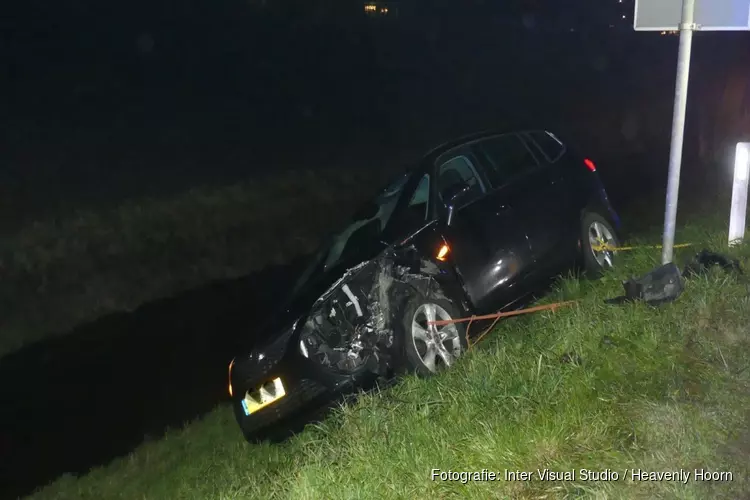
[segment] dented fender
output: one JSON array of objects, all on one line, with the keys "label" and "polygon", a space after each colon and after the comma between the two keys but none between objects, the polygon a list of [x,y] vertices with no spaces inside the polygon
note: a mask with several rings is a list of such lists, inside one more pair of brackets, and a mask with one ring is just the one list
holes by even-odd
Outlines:
[{"label": "dented fender", "polygon": [[452,295],[457,292],[446,285],[457,283],[451,267],[425,259],[413,245],[397,247],[391,246],[374,259],[363,262],[349,269],[315,301],[306,318],[300,322],[298,343],[301,354],[324,370],[339,376],[357,375],[367,371],[385,377],[394,367],[394,361],[398,355],[394,324],[401,319],[397,317],[404,301],[416,294],[450,299],[465,310],[465,302]]}]

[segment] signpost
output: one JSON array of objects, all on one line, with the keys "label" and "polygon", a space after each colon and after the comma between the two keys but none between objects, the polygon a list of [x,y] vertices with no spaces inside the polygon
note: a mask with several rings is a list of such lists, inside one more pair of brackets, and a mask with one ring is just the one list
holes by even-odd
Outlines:
[{"label": "signpost", "polygon": [[735,31],[750,30],[750,0],[635,0],[634,30],[638,31],[663,31],[679,29],[680,33],[672,128],[663,238],[662,263],[666,264],[672,261],[683,144],[693,30],[712,31]]}]

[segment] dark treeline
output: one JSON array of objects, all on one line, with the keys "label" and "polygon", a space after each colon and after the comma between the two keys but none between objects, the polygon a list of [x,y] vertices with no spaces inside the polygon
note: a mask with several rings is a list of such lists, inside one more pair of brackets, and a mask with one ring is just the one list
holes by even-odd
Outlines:
[{"label": "dark treeline", "polygon": [[[62,3],[38,0],[20,3],[3,21],[2,57],[7,67],[2,83],[4,99],[1,174],[4,203],[28,201],[28,208],[160,192],[208,182],[223,182],[288,166],[349,165],[363,168],[466,131],[521,121],[554,127],[612,167],[607,176],[657,185],[665,175],[678,37],[632,32],[629,7],[610,2],[488,1],[413,1],[387,4],[399,14],[368,19],[360,1],[327,2],[255,0],[102,3],[83,0]],[[716,122],[731,69],[741,67],[749,52],[738,34],[711,34],[696,37],[690,97],[705,109],[693,112],[688,146],[697,150],[703,124]],[[720,136],[739,135],[740,125]]]}]

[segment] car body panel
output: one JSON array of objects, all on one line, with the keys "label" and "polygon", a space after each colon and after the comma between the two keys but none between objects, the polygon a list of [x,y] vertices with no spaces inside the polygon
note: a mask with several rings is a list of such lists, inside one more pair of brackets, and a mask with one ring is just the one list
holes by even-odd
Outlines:
[{"label": "car body panel", "polygon": [[482,313],[512,301],[513,296],[522,294],[519,289],[532,258],[526,234],[518,223],[515,209],[503,198],[503,193],[491,192],[482,198],[468,205],[458,209],[452,225],[443,229],[444,236],[449,244],[457,272],[461,276],[474,311]]}]

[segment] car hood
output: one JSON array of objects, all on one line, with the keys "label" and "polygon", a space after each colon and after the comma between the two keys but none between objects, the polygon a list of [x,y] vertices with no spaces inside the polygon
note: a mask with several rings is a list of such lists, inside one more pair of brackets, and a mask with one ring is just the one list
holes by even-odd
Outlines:
[{"label": "car hood", "polygon": [[267,343],[293,326],[297,320],[308,313],[316,301],[339,282],[356,273],[358,269],[377,259],[385,252],[408,243],[412,237],[433,225],[435,221],[430,221],[418,229],[390,244],[386,242],[379,241],[374,244],[361,247],[347,259],[328,270],[322,269],[320,254],[313,257],[306,271],[310,273],[309,277],[294,289],[289,292],[286,297],[274,311],[260,329],[257,336],[252,341],[253,347]]},{"label": "car hood", "polygon": [[380,246],[379,251],[369,251],[369,258],[364,258],[353,266],[342,265],[324,272],[317,272],[301,287],[293,293],[290,291],[262,325],[254,338],[244,347],[251,348],[266,344],[287,331],[294,325],[296,321],[309,312],[316,300],[334,287],[349,272],[359,268],[376,259],[389,247]]}]

